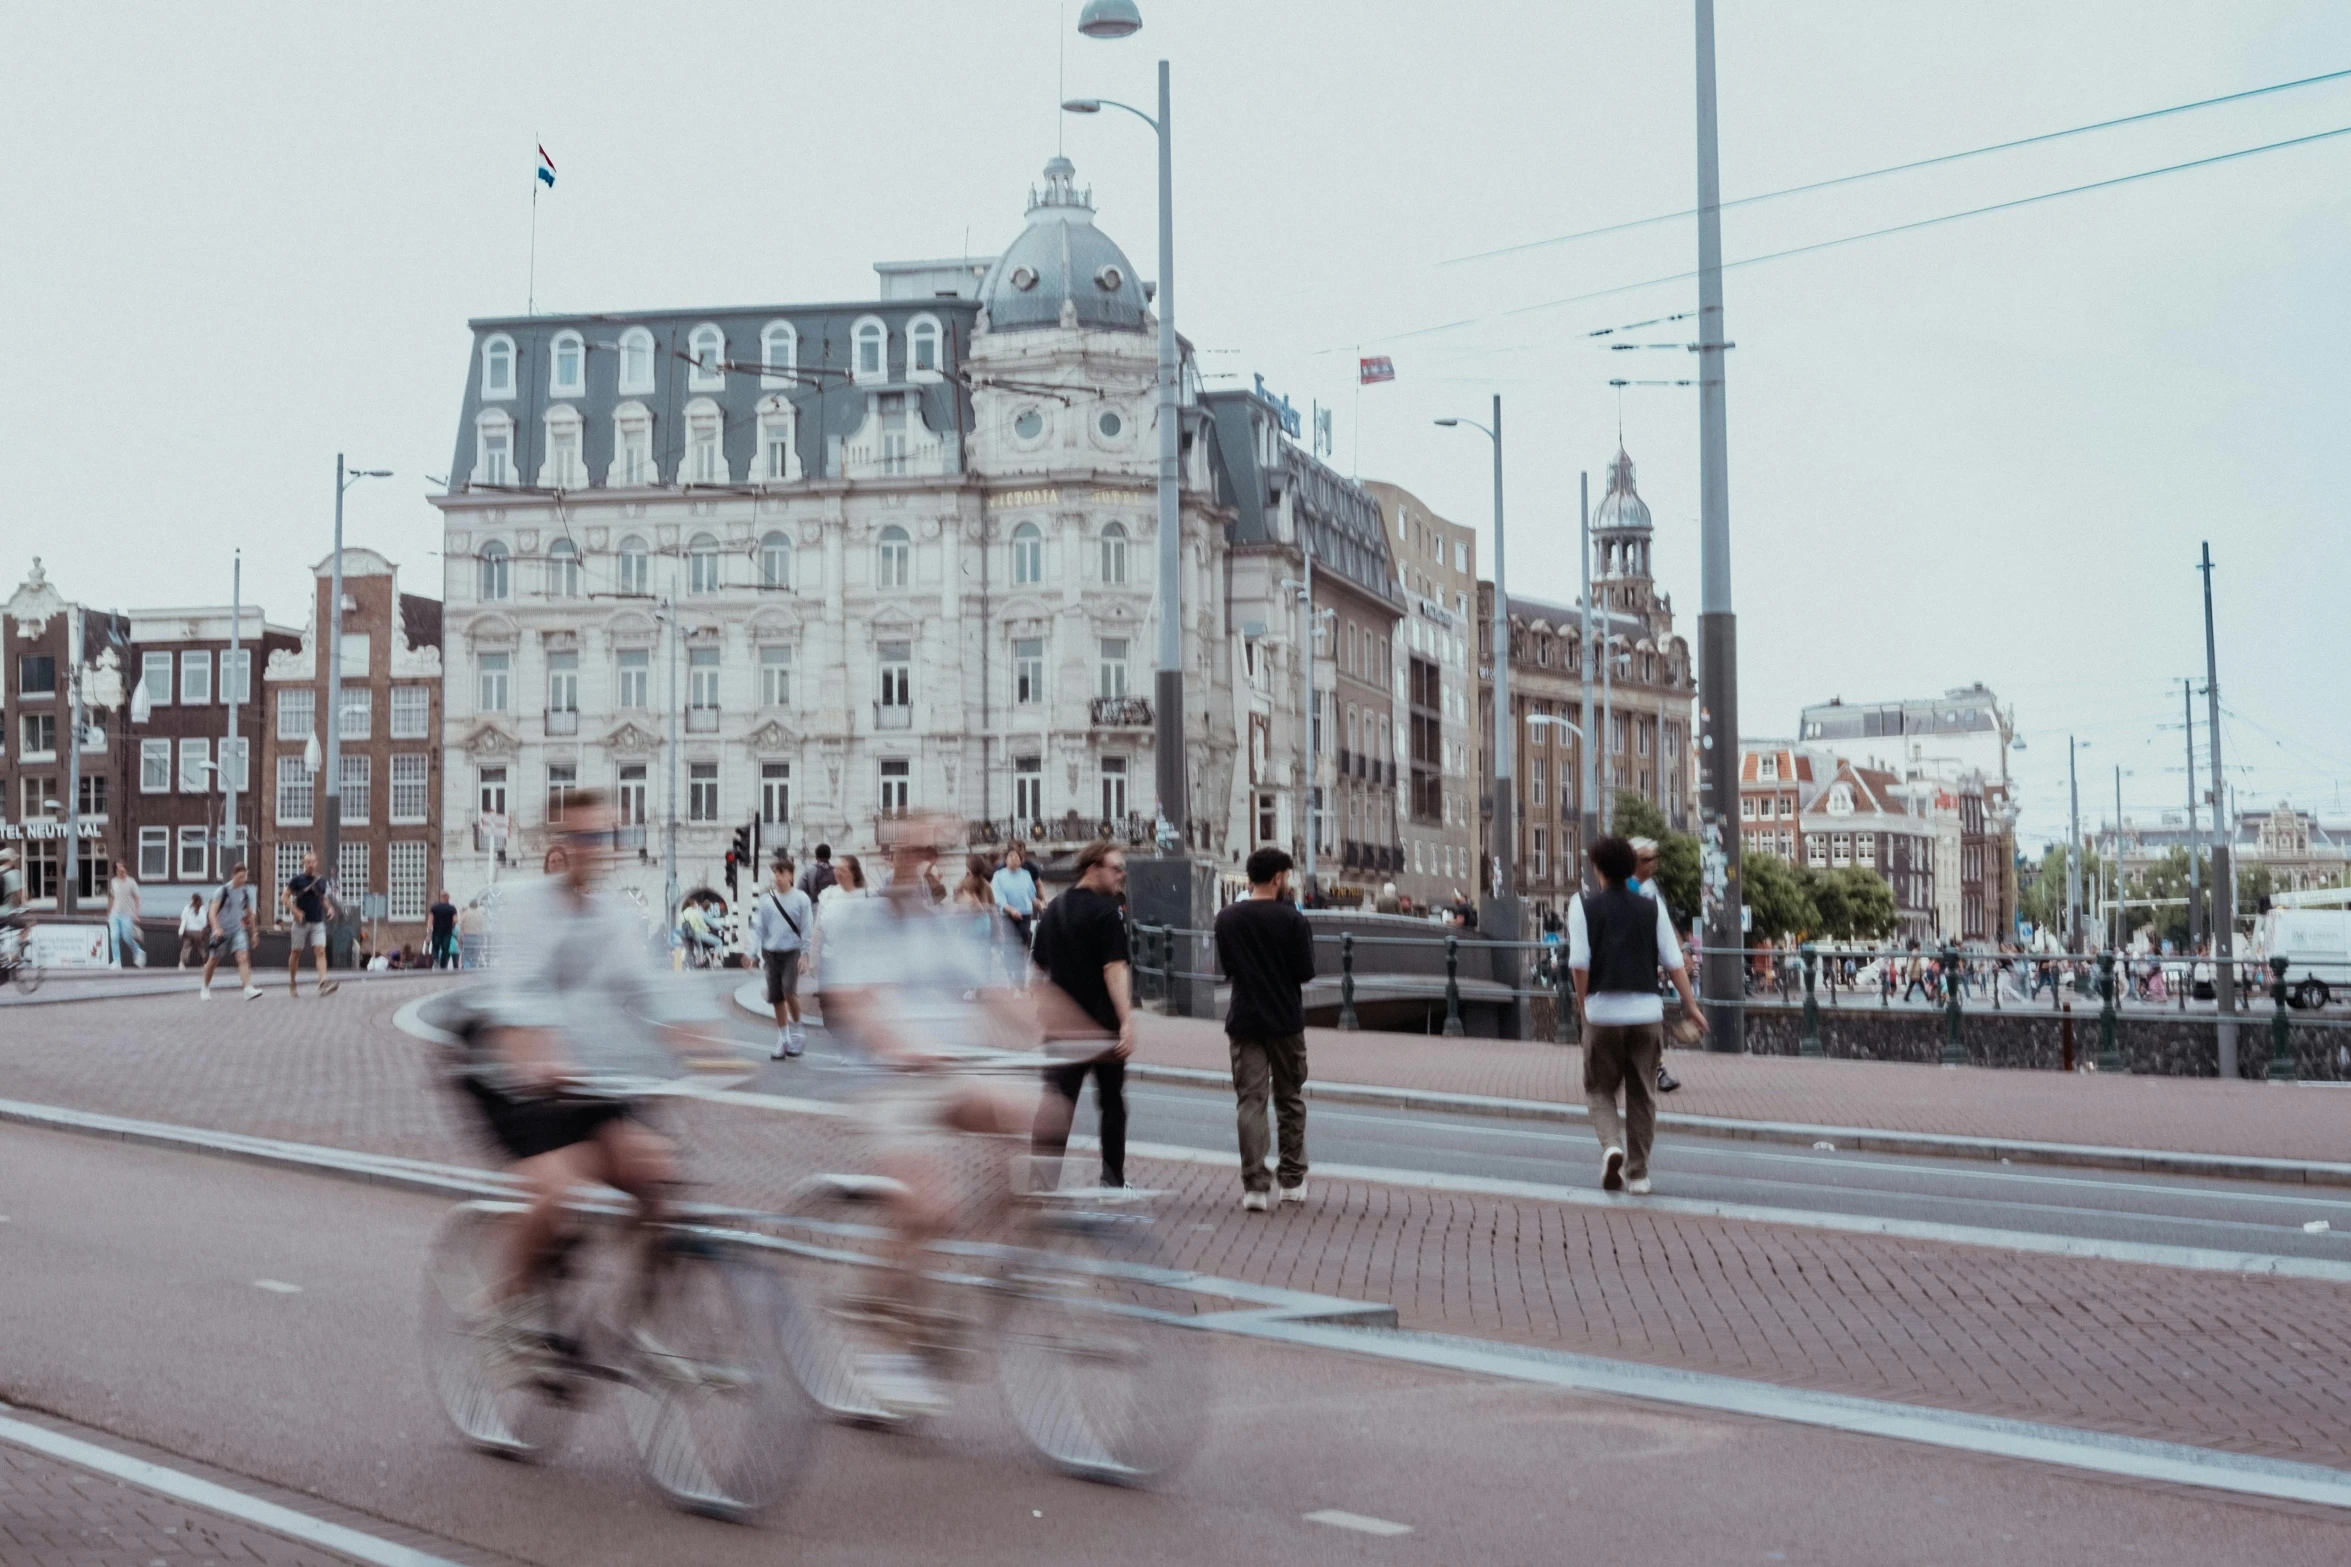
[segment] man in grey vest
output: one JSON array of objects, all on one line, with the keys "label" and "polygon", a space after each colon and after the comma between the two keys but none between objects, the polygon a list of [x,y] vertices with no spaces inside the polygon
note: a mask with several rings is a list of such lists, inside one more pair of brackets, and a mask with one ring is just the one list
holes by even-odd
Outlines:
[{"label": "man in grey vest", "polygon": [[1610,836],[1593,843],[1588,857],[1603,886],[1570,902],[1567,928],[1569,959],[1583,1028],[1584,1082],[1591,1123],[1603,1146],[1602,1188],[1645,1194],[1652,1188],[1647,1169],[1657,1110],[1651,1087],[1663,1056],[1663,1005],[1658,986],[1661,973],[1670,978],[1681,999],[1684,1015],[1701,1032],[1708,1026],[1691,987],[1684,959],[1662,900],[1644,897],[1627,884],[1635,869],[1635,851],[1625,839]]}]

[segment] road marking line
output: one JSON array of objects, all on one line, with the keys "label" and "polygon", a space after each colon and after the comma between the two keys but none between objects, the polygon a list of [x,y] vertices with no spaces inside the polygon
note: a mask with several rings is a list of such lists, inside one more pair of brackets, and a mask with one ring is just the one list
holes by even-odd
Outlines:
[{"label": "road marking line", "polygon": [[1881,1400],[1820,1393],[1768,1383],[1473,1339],[1391,1330],[1363,1330],[1236,1316],[1220,1321],[1222,1331],[1295,1345],[1320,1347],[1569,1390],[1616,1395],[1903,1440],[1938,1447],[2230,1492],[2351,1508],[2351,1473],[2316,1465]]},{"label": "road marking line", "polygon": [[378,1567],[459,1567],[447,1559],[298,1512],[173,1469],[131,1457],[39,1426],[0,1416],[0,1440],[144,1489]]},{"label": "road marking line", "polygon": [[1303,1520],[1375,1536],[1390,1537],[1413,1533],[1413,1526],[1337,1509],[1325,1509],[1303,1514]]},{"label": "road marking line", "polygon": [[303,1288],[299,1285],[272,1279],[259,1279],[252,1281],[253,1287],[267,1292],[290,1295],[303,1293]]}]

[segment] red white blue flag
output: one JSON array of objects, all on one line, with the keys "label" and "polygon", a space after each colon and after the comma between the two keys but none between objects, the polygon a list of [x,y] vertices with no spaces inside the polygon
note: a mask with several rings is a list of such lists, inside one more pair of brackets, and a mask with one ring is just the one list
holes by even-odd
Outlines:
[{"label": "red white blue flag", "polygon": [[555,166],[542,144],[537,147],[538,155],[538,163],[536,171],[536,178],[549,188],[553,188],[556,182]]},{"label": "red white blue flag", "polygon": [[1359,358],[1359,384],[1369,384],[1392,381],[1396,378],[1396,371],[1391,358],[1387,356],[1367,356]]}]

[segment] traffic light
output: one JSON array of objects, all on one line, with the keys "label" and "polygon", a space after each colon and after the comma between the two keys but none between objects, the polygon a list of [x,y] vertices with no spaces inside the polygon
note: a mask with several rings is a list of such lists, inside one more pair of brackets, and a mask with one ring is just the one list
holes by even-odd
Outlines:
[{"label": "traffic light", "polygon": [[731,895],[739,895],[738,876],[740,868],[751,863],[754,853],[751,828],[747,825],[735,828],[732,845],[725,856],[725,871],[726,881]]}]

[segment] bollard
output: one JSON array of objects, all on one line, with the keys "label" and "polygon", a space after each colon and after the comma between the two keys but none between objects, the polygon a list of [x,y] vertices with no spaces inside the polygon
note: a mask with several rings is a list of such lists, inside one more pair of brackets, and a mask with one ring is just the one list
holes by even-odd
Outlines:
[{"label": "bollard", "polygon": [[1939,1060],[1942,1066],[1957,1067],[1967,1063],[1961,1042],[1961,1002],[1956,948],[1947,942],[1942,950],[1942,973],[1946,998],[1944,1039]]},{"label": "bollard", "polygon": [[1552,950],[1551,963],[1554,986],[1554,1039],[1556,1044],[1567,1045],[1572,1039],[1570,1027],[1574,993],[1570,969],[1567,962],[1565,949],[1563,945]]},{"label": "bollard", "polygon": [[1458,970],[1458,937],[1449,933],[1446,938],[1446,1016],[1442,1032],[1446,1037],[1459,1037],[1465,1034],[1459,1009]]},{"label": "bollard", "polygon": [[2273,956],[2268,960],[2273,976],[2274,1013],[2271,1023],[2272,1047],[2267,1080],[2273,1083],[2293,1083],[2298,1074],[2290,1043],[2290,1026],[2287,1010],[2287,988],[2285,983],[2288,961],[2284,956]]},{"label": "bollard", "polygon": [[1341,1003],[1337,1027],[1343,1031],[1358,1031],[1359,1025],[1354,1005],[1354,938],[1352,932],[1342,932],[1341,939],[1342,971],[1341,978]]},{"label": "bollard", "polygon": [[2102,1073],[2110,1072],[2120,1074],[2126,1070],[2119,1053],[2117,1041],[2117,1015],[2115,957],[2112,949],[2106,949],[2099,956],[2101,1002],[2100,1015],[2100,1039],[2096,1068]]},{"label": "bollard", "polygon": [[1816,989],[1817,954],[1813,945],[1807,941],[1801,948],[1804,994],[1799,1054],[1804,1057],[1821,1057],[1825,1054],[1820,1031],[1820,1020]]}]

